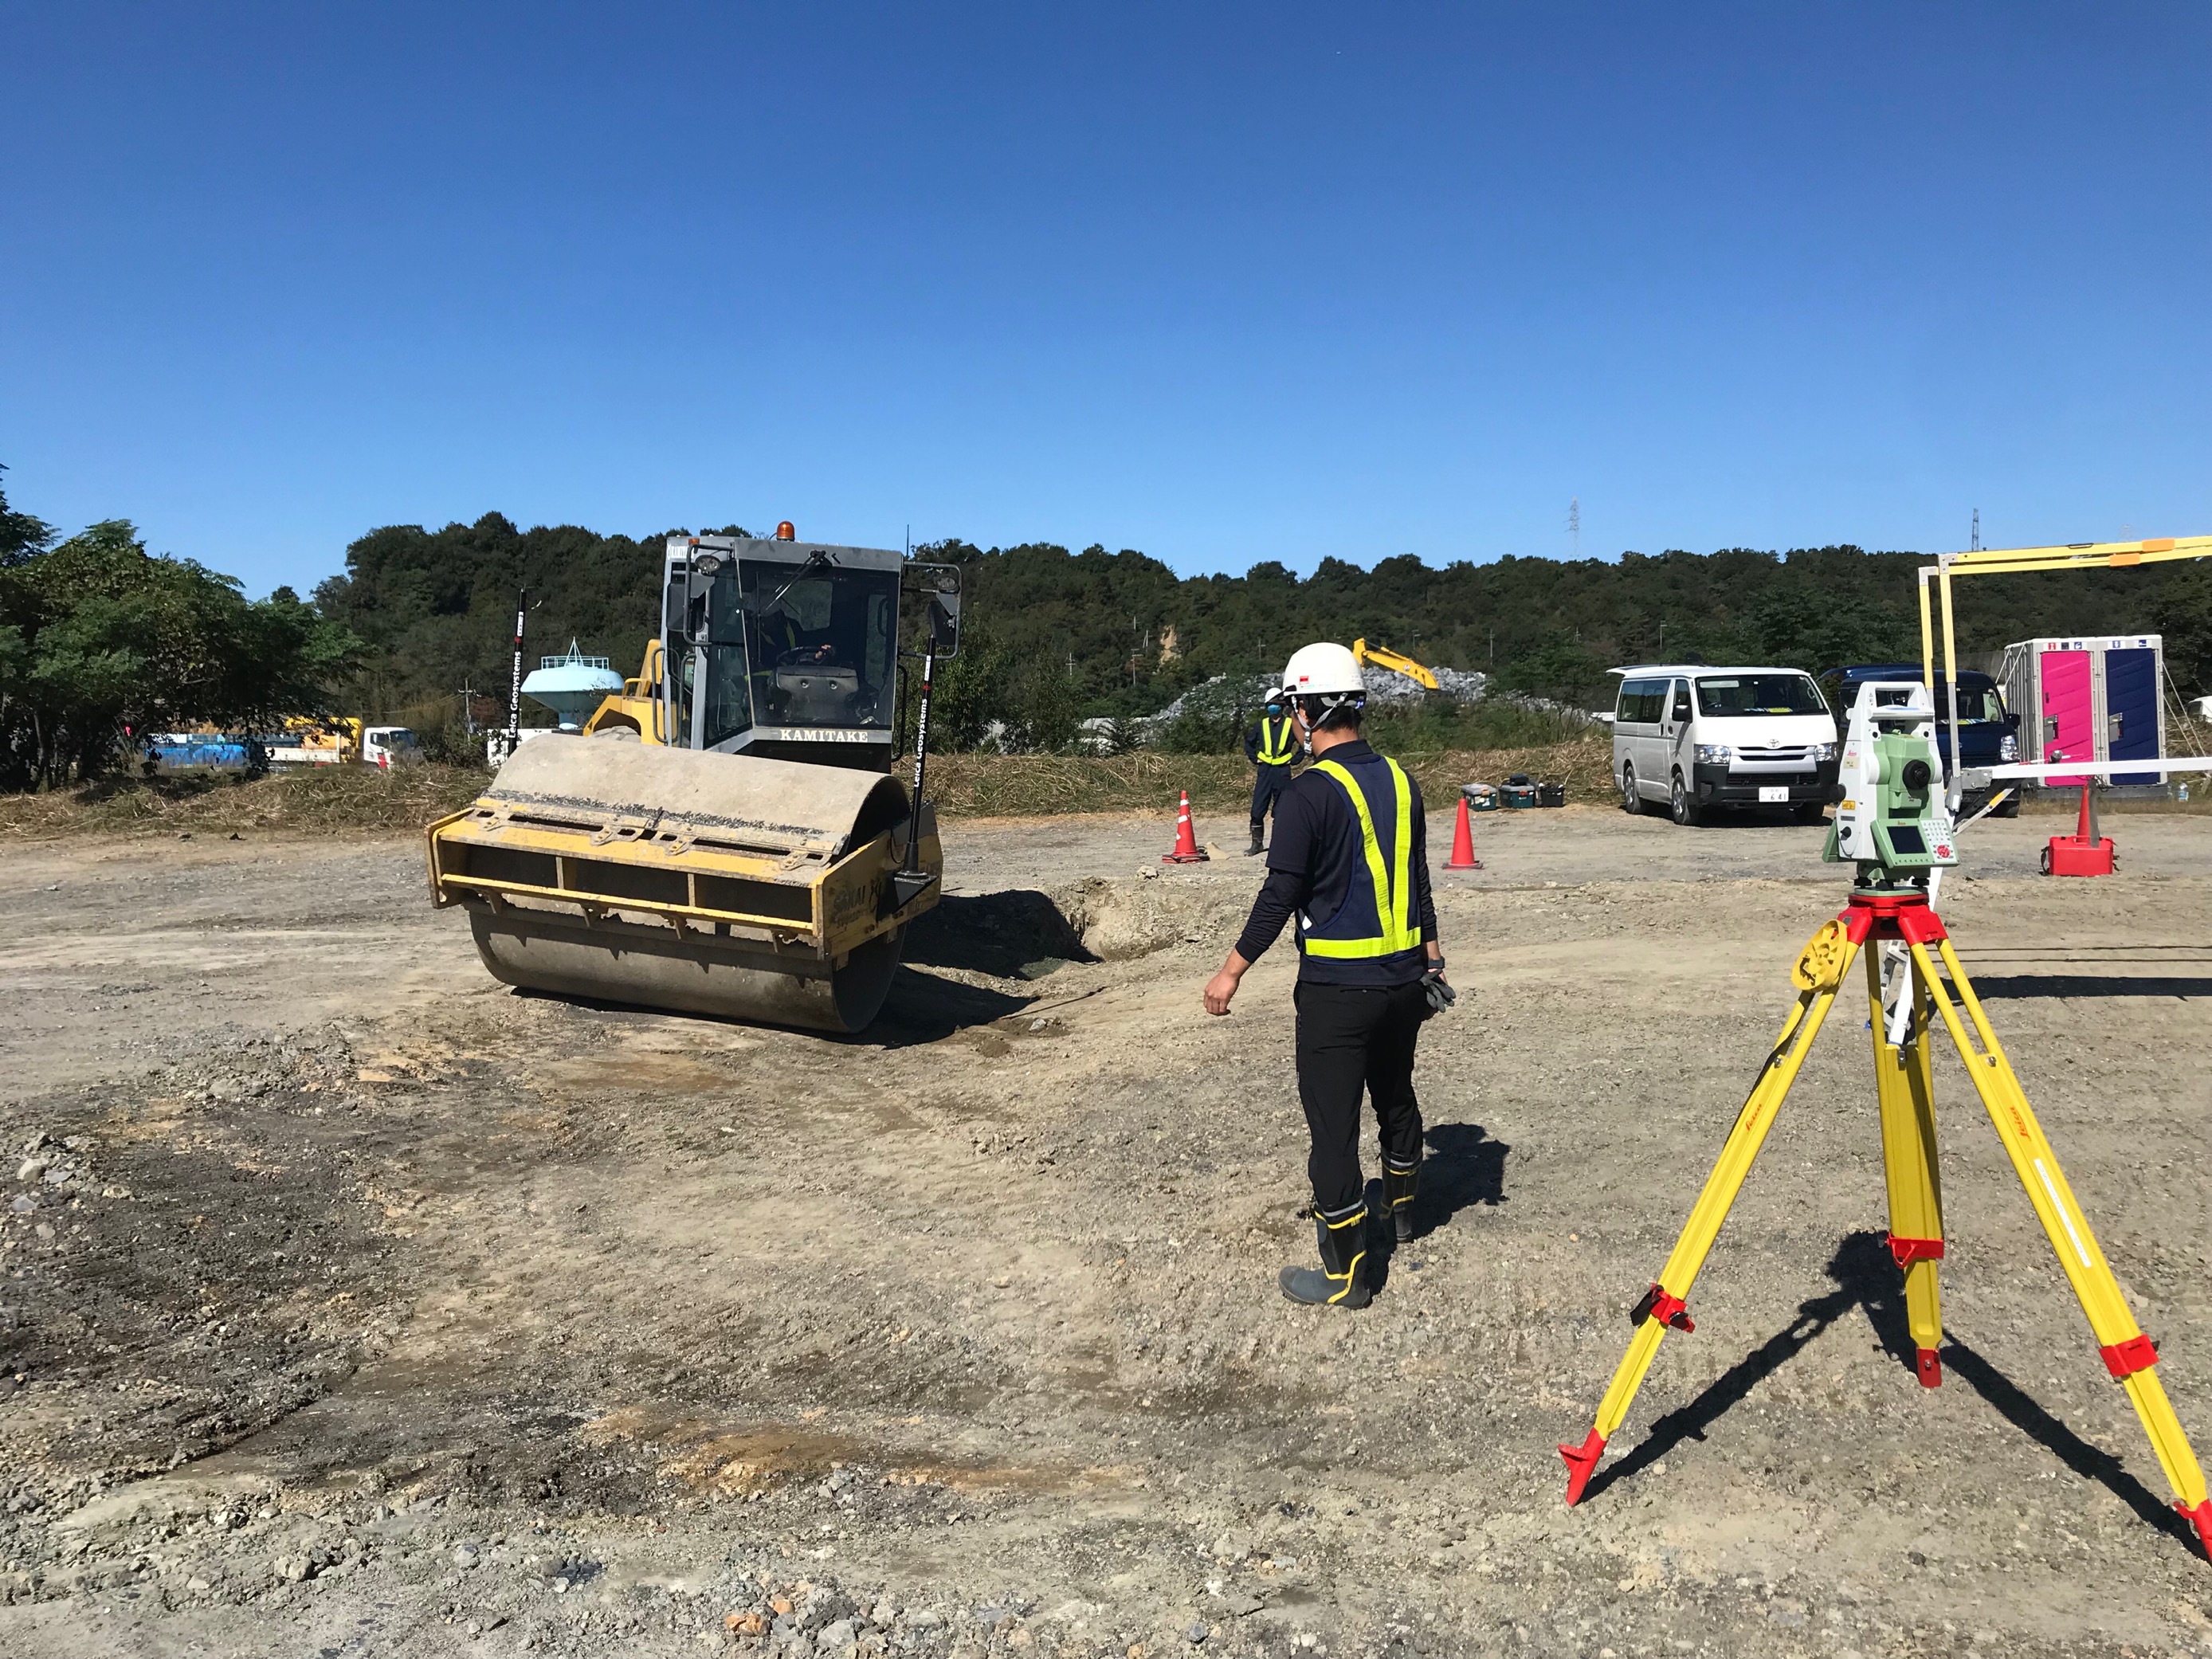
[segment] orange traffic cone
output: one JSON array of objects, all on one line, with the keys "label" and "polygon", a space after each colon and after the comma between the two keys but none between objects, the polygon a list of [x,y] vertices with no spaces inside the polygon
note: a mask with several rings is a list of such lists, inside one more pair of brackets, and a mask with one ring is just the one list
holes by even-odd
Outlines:
[{"label": "orange traffic cone", "polygon": [[1468,804],[1463,793],[1459,801],[1453,848],[1449,857],[1443,867],[1449,870],[1481,869],[1481,861],[1475,858],[1472,844],[1471,823]]},{"label": "orange traffic cone", "polygon": [[1181,793],[1176,835],[1176,843],[1173,851],[1162,856],[1162,862],[1182,863],[1208,861],[1208,855],[1196,845],[1187,790]]}]

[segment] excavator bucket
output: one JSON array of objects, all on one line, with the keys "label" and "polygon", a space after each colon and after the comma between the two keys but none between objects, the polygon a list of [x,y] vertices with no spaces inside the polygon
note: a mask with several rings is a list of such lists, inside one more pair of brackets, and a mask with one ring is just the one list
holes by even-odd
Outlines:
[{"label": "excavator bucket", "polygon": [[861,1030],[879,1012],[898,963],[903,928],[939,898],[943,860],[932,812],[921,813],[920,860],[927,884],[896,883],[911,821],[905,786],[883,772],[642,744],[627,735],[546,735],[520,747],[472,806],[434,823],[426,831],[429,881],[436,905],[465,907],[484,965],[501,981],[548,993],[840,1032]]}]

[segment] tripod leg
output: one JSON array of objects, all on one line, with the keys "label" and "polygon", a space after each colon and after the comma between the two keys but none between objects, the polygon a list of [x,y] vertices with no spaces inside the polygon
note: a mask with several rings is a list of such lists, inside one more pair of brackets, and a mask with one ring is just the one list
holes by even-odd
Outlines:
[{"label": "tripod leg", "polygon": [[1897,962],[1905,982],[1897,988],[1902,1006],[1887,1019],[1882,1001],[1882,951],[1866,953],[1874,1051],[1889,1207],[1889,1246],[1903,1273],[1908,1323],[1916,1347],[1916,1372],[1923,1387],[1938,1387],[1942,1378],[1938,1352],[1942,1334],[1937,1264],[1943,1254],[1940,1181],[1937,1174],[1926,989],[1918,967],[1907,957]]},{"label": "tripod leg", "polygon": [[1828,1012],[1843,975],[1857,950],[1838,922],[1830,922],[1808,943],[1792,974],[1799,997],[1741,1109],[1661,1275],[1631,1314],[1637,1330],[1599,1407],[1594,1427],[1582,1445],[1559,1447],[1570,1471],[1567,1503],[1578,1501],[1609,1438],[1624,1419],[1668,1328],[1694,1329],[1684,1304],[1698,1273]]},{"label": "tripod leg", "polygon": [[1975,1044],[1936,975],[1926,942],[1912,943],[1913,957],[2090,1324],[2108,1370],[2124,1386],[2176,1498],[2175,1507],[2191,1522],[2208,1552],[2212,1552],[2212,1506],[2203,1472],[2154,1372],[2160,1357],[2149,1339],[2142,1333],[2061,1170],[1955,951],[1939,931],[1933,940],[1972,1026]]}]

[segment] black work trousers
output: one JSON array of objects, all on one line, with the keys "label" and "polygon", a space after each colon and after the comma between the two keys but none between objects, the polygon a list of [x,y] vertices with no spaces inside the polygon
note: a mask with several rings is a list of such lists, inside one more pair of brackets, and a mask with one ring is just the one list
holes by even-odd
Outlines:
[{"label": "black work trousers", "polygon": [[1383,1155],[1405,1167],[1419,1159],[1424,1127],[1412,1079],[1418,1033],[1430,1010],[1421,981],[1382,989],[1300,981],[1296,988],[1296,1059],[1300,1095],[1311,1138],[1309,1171],[1317,1210],[1334,1216],[1360,1200],[1365,1188],[1358,1156],[1363,1091],[1373,1101]]},{"label": "black work trousers", "polygon": [[1291,764],[1269,765],[1262,763],[1257,765],[1250,811],[1250,822],[1256,826],[1264,823],[1270,807],[1277,797],[1288,788],[1292,780]]}]

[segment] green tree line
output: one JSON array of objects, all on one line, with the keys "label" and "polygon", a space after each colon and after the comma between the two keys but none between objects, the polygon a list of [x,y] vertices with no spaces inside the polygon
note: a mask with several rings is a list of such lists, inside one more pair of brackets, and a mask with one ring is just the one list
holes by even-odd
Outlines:
[{"label": "green tree line", "polygon": [[238,582],[192,561],[152,554],[128,520],[102,521],[65,540],[39,518],[11,508],[0,492],[0,788],[45,787],[96,775],[133,753],[144,733],[207,726],[267,729],[288,715],[329,713],[331,688],[351,672],[359,646],[346,632],[284,587],[261,602],[244,599]]},{"label": "green tree line", "polygon": [[[1433,665],[1491,672],[1503,688],[1589,707],[1611,697],[1610,666],[1658,659],[1778,662],[1817,672],[1847,661],[1918,658],[1917,553],[1841,547],[1624,554],[1616,561],[1512,557],[1433,567],[1407,555],[1382,558],[1370,569],[1331,556],[1304,579],[1271,560],[1243,573],[1182,578],[1144,552],[1030,544],[988,550],[954,539],[919,547],[915,556],[962,565],[968,594],[963,655],[939,672],[939,729],[951,744],[971,743],[994,721],[1022,748],[1063,747],[1084,718],[1146,716],[1213,674],[1271,674],[1297,645],[1316,638],[1379,641]],[[348,548],[345,572],[316,590],[318,607],[368,644],[351,694],[372,716],[431,726],[464,684],[491,691],[487,710],[503,701],[515,591],[531,590],[531,659],[577,641],[632,673],[655,617],[663,537],[604,536],[574,526],[521,530],[495,513],[464,526],[380,528]],[[2195,564],[1966,580],[1957,585],[1960,649],[1983,654],[2034,635],[2162,630],[2175,678],[2191,694],[2212,692],[2212,571]]]},{"label": "green tree line", "polygon": [[[1610,697],[1609,666],[1658,659],[1776,661],[1817,671],[1849,660],[1917,658],[1917,554],[1837,547],[1624,554],[1616,561],[1510,557],[1434,567],[1404,555],[1365,568],[1331,556],[1304,578],[1268,560],[1239,574],[1182,577],[1144,552],[1035,544],[988,549],[951,539],[915,551],[963,568],[968,601],[963,654],[939,671],[938,729],[951,747],[973,745],[995,723],[1017,748],[1064,748],[1086,717],[1145,717],[1215,674],[1267,676],[1307,640],[1366,637],[1437,666],[1489,672],[1503,689],[1588,707]],[[530,591],[529,663],[576,642],[634,673],[655,616],[665,537],[605,535],[574,525],[522,529],[498,513],[438,529],[399,525],[371,531],[346,549],[344,568],[302,602],[288,589],[248,602],[234,580],[191,560],[153,555],[128,520],[107,520],[67,539],[0,497],[0,787],[50,784],[96,772],[125,753],[127,734],[195,724],[243,725],[327,711],[406,723],[431,734],[457,726],[466,687],[482,719],[504,708],[515,592]],[[2189,695],[2212,694],[2212,568],[2184,564],[1962,581],[1958,586],[1960,648],[1978,654],[2035,635],[2160,630],[2175,679]],[[1228,744],[1228,722],[1184,721],[1176,742]],[[1457,714],[1433,709],[1425,716],[1440,741]]]}]

